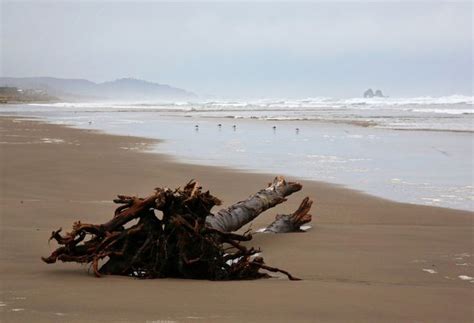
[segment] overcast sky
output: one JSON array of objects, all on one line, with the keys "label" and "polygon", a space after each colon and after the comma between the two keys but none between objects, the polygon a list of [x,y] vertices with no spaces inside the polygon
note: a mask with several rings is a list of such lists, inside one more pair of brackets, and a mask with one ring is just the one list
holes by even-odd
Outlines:
[{"label": "overcast sky", "polygon": [[181,87],[203,95],[209,94],[228,97],[302,97],[331,96],[344,97],[359,96],[367,87],[380,88],[390,96],[404,96],[464,94],[473,95],[472,29],[473,17],[473,6],[471,2],[458,3],[422,2],[345,2],[285,3],[268,1],[248,3],[237,2],[179,3],[149,2],[14,2],[1,0],[1,61],[0,72],[2,76],[50,76],[70,78],[84,78],[99,82],[124,77],[133,77]]}]

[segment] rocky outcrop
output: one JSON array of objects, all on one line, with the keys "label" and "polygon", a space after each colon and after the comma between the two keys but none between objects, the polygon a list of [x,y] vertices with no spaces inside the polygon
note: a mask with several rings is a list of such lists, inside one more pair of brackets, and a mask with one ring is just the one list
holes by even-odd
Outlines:
[{"label": "rocky outcrop", "polygon": [[365,91],[364,94],[364,98],[370,98],[374,97],[374,93],[372,89],[369,89]]},{"label": "rocky outcrop", "polygon": [[369,89],[365,91],[363,95],[365,99],[366,98],[381,97],[385,97],[382,92],[382,91],[378,89],[374,92],[370,87]]},{"label": "rocky outcrop", "polygon": [[376,90],[375,95],[373,96],[378,97],[385,97],[382,92],[381,90]]}]

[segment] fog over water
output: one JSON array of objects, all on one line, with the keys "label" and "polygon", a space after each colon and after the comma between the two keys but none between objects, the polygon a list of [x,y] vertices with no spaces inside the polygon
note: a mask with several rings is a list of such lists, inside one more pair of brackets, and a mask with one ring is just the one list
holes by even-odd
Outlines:
[{"label": "fog over water", "polygon": [[99,82],[128,76],[172,85],[192,91],[204,98],[257,98],[356,97],[369,87],[382,89],[387,96],[398,97],[472,95],[472,2],[403,1],[353,2],[185,2],[173,3],[167,2],[61,1],[1,1],[1,38],[2,48],[0,70],[1,76],[51,76],[69,78],[84,78]]}]

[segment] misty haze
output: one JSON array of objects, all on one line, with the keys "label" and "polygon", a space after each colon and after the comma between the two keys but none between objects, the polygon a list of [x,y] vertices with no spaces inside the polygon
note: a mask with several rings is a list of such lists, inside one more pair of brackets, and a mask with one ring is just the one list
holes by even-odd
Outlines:
[{"label": "misty haze", "polygon": [[474,177],[473,3],[468,1],[223,1],[20,1],[0,1],[0,270],[0,322],[376,322],[473,322],[474,276]]}]

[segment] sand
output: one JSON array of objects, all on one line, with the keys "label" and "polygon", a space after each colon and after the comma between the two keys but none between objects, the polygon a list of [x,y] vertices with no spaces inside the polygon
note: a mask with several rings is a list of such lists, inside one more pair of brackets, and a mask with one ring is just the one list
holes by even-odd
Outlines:
[{"label": "sand", "polygon": [[303,180],[304,190],[292,196],[289,201],[259,217],[251,226],[255,230],[271,222],[275,214],[293,211],[305,195],[315,199],[313,228],[306,233],[276,235],[256,234],[252,245],[262,248],[266,263],[286,269],[303,280],[296,283],[280,277],[258,281],[216,282],[169,279],[157,280],[140,280],[124,277],[95,278],[88,271],[88,267],[75,264],[46,265],[40,261],[40,256],[48,255],[55,245],[49,246],[47,240],[52,230],[61,227],[69,229],[73,221],[79,219],[85,222],[100,223],[110,218],[115,208],[111,201],[118,193],[147,195],[157,186],[177,187],[194,178],[229,205],[248,196],[272,180],[272,176],[238,172],[223,168],[198,166],[180,163],[167,156],[147,153],[146,148],[158,143],[149,139],[116,136],[46,124],[31,120],[2,117],[0,121],[1,218],[0,271],[1,278],[0,317],[2,322],[51,322],[112,321],[116,322],[213,321],[290,321],[333,322],[339,321],[378,322],[473,322],[474,281],[466,277],[474,277],[473,213],[462,211],[392,202],[333,185]]}]

